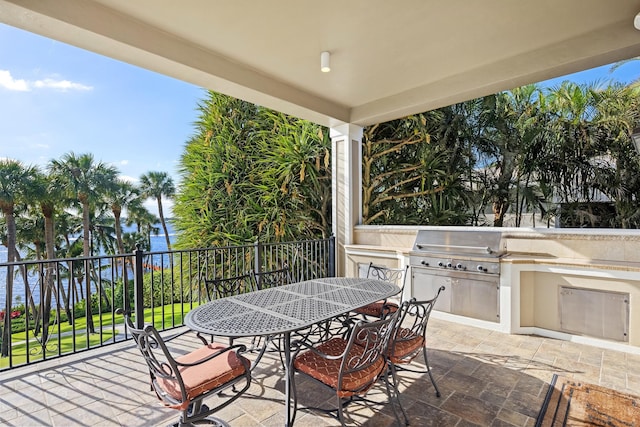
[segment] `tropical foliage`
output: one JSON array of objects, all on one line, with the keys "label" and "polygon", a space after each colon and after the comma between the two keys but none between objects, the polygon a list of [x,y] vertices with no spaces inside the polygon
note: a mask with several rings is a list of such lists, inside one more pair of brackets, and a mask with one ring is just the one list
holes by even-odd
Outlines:
[{"label": "tropical foliage", "polygon": [[613,84],[606,86],[597,83],[580,85],[566,82],[557,87],[546,89],[531,85],[473,100],[365,129],[363,143],[363,215],[365,224],[399,224],[520,226],[528,214],[531,224],[542,221],[548,225],[555,219],[564,227],[603,227],[640,228],[640,159],[631,142],[630,135],[639,122],[638,87]]},{"label": "tropical foliage", "polygon": [[[522,225],[525,218],[550,225],[554,219],[564,226],[640,228],[640,158],[629,137],[640,121],[639,86],[589,84],[579,85],[567,82],[548,90],[531,85],[365,128],[363,135],[363,218],[365,224]],[[151,171],[141,176],[139,187],[120,180],[116,168],[95,160],[92,155],[70,153],[50,162],[46,171],[11,160],[0,160],[0,242],[8,248],[8,262],[19,261],[21,256],[38,260],[107,254],[129,254],[137,247],[149,250],[149,237],[159,222],[169,240],[162,200],[174,199],[174,227],[178,230],[177,247],[190,249],[264,242],[277,242],[327,237],[331,231],[331,145],[327,128],[211,91],[198,105],[200,115],[180,161],[181,182],[176,187],[167,173]],[[109,308],[111,290],[100,288],[99,273],[90,263],[69,262],[67,270],[55,273],[66,278],[65,287],[57,287],[69,323],[77,317],[70,301],[82,302],[88,330],[93,331],[91,316],[97,306]],[[48,310],[38,310],[31,295],[25,295],[25,305],[33,315],[34,330],[46,340],[50,317]],[[13,282],[17,274],[27,284],[29,272],[9,266],[5,269],[7,287],[5,309],[11,311]],[[54,284],[52,269],[45,269],[41,276],[43,305],[50,306]],[[116,280],[127,284],[130,266],[122,256]],[[147,211],[141,203],[151,197],[158,204],[159,219]],[[11,316],[3,316],[3,343],[7,343]],[[135,233],[123,233],[123,224],[137,227]],[[159,299],[176,297],[162,294]]]},{"label": "tropical foliage", "polygon": [[[124,254],[133,252],[135,246],[149,240],[141,233],[123,233],[121,219],[122,211],[127,209],[130,221],[135,221],[140,231],[150,232],[159,220],[142,206],[147,197],[159,198],[148,184],[139,189],[129,182],[122,181],[116,168],[94,160],[91,154],[76,154],[72,152],[51,161],[45,171],[33,166],[26,166],[16,160],[0,160],[0,209],[3,215],[0,227],[3,245],[8,248],[7,262],[20,261],[23,253],[25,258],[42,261],[82,256],[87,257],[99,254]],[[9,265],[4,268],[6,288],[4,306],[8,311],[14,304],[13,292],[15,278],[18,274],[27,293],[26,297],[34,332],[45,343],[48,338],[53,294],[65,311],[67,320],[71,323],[78,317],[76,312],[79,306],[83,307],[89,333],[95,331],[91,315],[98,307],[109,311],[111,302],[102,286],[106,281],[97,279],[101,274],[91,262],[78,262],[68,261],[66,270],[60,270],[46,264],[38,272]],[[10,316],[3,316],[2,355],[7,355],[11,328],[19,323],[10,323]],[[163,195],[168,195],[166,187],[173,188],[172,179],[160,172],[150,172],[142,177],[163,177]],[[115,280],[127,284],[129,268],[122,262]],[[40,281],[40,301],[34,301],[29,280]],[[77,302],[72,308],[70,300]],[[65,286],[55,285],[64,282]]]},{"label": "tropical foliage", "polygon": [[167,172],[157,172],[153,171],[140,176],[140,189],[143,196],[153,198],[157,201],[158,212],[161,224],[164,232],[167,248],[169,250],[171,250],[170,236],[168,230],[164,213],[162,201],[162,197],[172,198],[175,194],[175,187],[172,179]]},{"label": "tropical foliage", "polygon": [[331,209],[330,146],[328,130],[302,120],[214,92],[209,92],[208,97],[199,104],[200,116],[193,136],[188,142],[180,162],[181,186],[176,198],[174,209],[175,225],[179,232],[176,246],[183,248],[205,247],[252,243],[257,240],[276,242],[328,236],[331,229]]}]

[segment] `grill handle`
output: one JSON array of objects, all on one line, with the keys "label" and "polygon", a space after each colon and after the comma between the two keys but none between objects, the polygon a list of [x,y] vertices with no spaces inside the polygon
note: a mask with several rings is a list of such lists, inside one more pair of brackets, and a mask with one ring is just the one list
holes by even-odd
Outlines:
[{"label": "grill handle", "polygon": [[493,253],[493,251],[490,247],[468,246],[457,245],[427,244],[415,244],[418,249],[430,248],[428,247],[435,248],[447,249],[464,250],[471,250],[481,252],[485,252],[489,254]]}]

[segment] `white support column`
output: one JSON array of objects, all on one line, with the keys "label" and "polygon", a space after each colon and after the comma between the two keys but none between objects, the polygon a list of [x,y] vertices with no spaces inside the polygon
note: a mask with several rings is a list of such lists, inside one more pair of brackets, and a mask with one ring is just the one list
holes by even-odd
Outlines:
[{"label": "white support column", "polygon": [[351,124],[346,124],[331,129],[330,134],[332,142],[332,223],[333,233],[336,238],[336,268],[338,277],[345,274],[345,253],[344,246],[353,243],[353,227],[362,222],[362,139],[363,127]]}]

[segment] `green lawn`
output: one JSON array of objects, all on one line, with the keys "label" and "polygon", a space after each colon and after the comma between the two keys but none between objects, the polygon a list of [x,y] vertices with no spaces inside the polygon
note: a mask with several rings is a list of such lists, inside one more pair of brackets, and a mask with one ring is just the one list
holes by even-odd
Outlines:
[{"label": "green lawn", "polygon": [[[50,358],[62,354],[74,352],[74,343],[76,352],[87,348],[87,339],[90,347],[96,347],[103,343],[107,343],[114,338],[114,328],[117,333],[123,333],[124,318],[120,315],[115,315],[115,319],[111,313],[103,313],[92,316],[96,333],[86,334],[86,318],[75,318],[75,338],[73,334],[73,326],[64,321],[60,326],[60,337],[58,341],[58,324],[51,327],[51,336],[47,345],[46,357]],[[196,307],[198,302],[181,304],[177,303],[145,310],[145,323],[151,323],[153,318],[154,326],[159,329],[181,326],[183,322],[183,310],[185,315],[192,307]],[[43,360],[42,348],[33,335],[32,331],[29,331],[30,340],[27,351],[26,332],[12,333],[11,365],[15,366],[27,363],[27,353],[29,353],[28,362]],[[9,367],[9,357],[2,357],[0,361],[0,370]],[[113,320],[116,326],[111,325]]]}]

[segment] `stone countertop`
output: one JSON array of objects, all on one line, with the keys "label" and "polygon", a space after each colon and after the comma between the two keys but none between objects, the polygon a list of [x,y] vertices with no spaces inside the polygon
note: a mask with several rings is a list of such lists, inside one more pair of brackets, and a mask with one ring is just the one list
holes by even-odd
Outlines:
[{"label": "stone countertop", "polygon": [[636,262],[595,259],[565,258],[556,257],[548,254],[510,253],[509,253],[501,258],[501,262],[512,264],[523,264],[546,265],[562,266],[567,267],[605,270],[628,271],[640,272],[640,263]]}]

